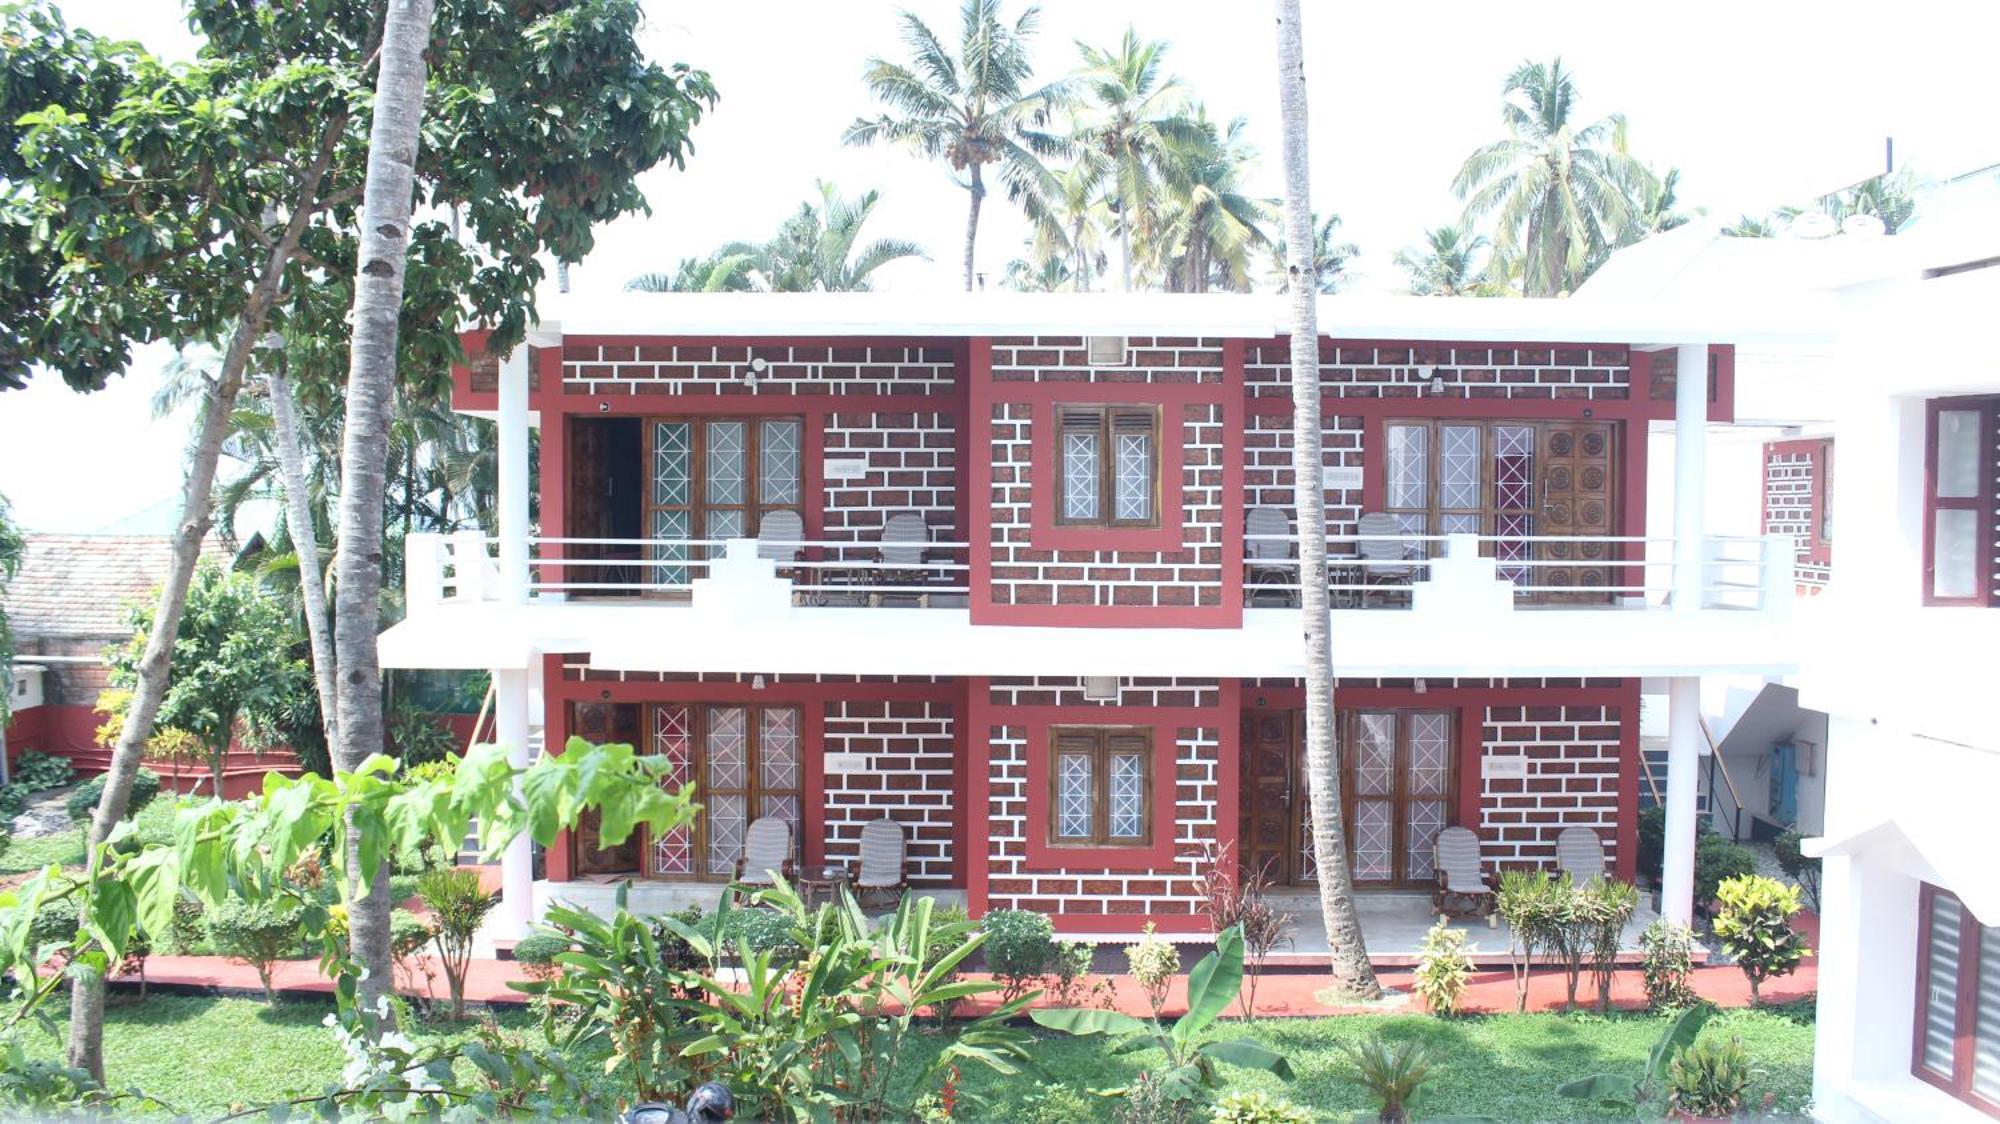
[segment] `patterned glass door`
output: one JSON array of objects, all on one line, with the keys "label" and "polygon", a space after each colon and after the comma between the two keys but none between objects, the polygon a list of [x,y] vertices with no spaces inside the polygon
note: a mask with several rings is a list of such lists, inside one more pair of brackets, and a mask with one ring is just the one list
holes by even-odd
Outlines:
[{"label": "patterned glass door", "polygon": [[1454,793],[1453,715],[1447,711],[1365,710],[1344,714],[1342,755],[1346,800],[1350,870],[1357,885],[1380,887],[1426,885],[1434,876],[1434,846],[1437,835],[1447,823]]},{"label": "patterned glass door", "polygon": [[[693,732],[693,707],[677,703],[651,706],[651,743],[648,752],[667,759],[669,767],[662,779],[662,786],[675,791],[694,779],[695,747]],[[694,824],[688,824],[651,837],[647,852],[649,875],[655,877],[689,877],[697,874]]]},{"label": "patterned glass door", "polygon": [[661,878],[730,878],[743,851],[750,822],[769,815],[792,823],[795,849],[801,836],[803,775],[801,711],[795,707],[754,707],[735,705],[660,704],[649,708],[652,725],[649,752],[666,757],[671,765],[665,782],[675,786],[693,779],[700,808],[694,824],[650,838],[647,849],[647,875]]},{"label": "patterned glass door", "polygon": [[775,509],[799,510],[802,503],[803,421],[797,418],[655,418],[646,425],[651,484],[647,495],[647,534],[653,539],[670,541],[654,549],[656,581],[679,587],[698,574],[681,563],[719,553],[717,548],[688,548],[676,542],[755,537],[762,514]]}]

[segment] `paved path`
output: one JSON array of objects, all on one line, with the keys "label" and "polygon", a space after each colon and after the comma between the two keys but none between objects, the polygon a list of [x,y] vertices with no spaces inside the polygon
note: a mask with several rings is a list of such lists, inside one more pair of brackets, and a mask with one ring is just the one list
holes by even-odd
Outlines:
[{"label": "paved path", "polygon": [[[1315,997],[1332,982],[1322,973],[1280,972],[1263,975],[1257,991],[1258,1016],[1312,1016],[1369,1011],[1422,1010],[1414,998],[1384,1007],[1331,1006]],[[256,996],[262,992],[254,969],[216,957],[161,956],[149,958],[146,975],[150,983]],[[466,998],[475,1003],[520,1004],[527,998],[506,985],[528,978],[512,960],[475,959],[471,965]],[[1726,1008],[1750,1005],[1747,979],[1734,966],[1706,966],[1694,971],[1696,991]],[[1468,1011],[1488,1013],[1514,1010],[1516,994],[1510,972],[1485,970],[1474,973],[1465,1004]],[[331,994],[331,982],[320,975],[316,961],[287,961],[278,965],[273,979],[280,992],[288,995]],[[1808,958],[1793,975],[1766,982],[1762,997],[1767,1002],[1790,1002],[1816,994],[1816,959]],[[1530,1011],[1561,1010],[1565,983],[1559,971],[1539,969],[1530,985]],[[1640,974],[1634,969],[1618,972],[1613,989],[1614,1006],[1639,1009],[1645,1002]],[[1148,1011],[1142,991],[1124,977],[1111,977],[1116,1008],[1137,1015]],[[1387,969],[1380,976],[1385,987],[1407,994],[1412,974],[1406,969]],[[1185,1012],[1184,979],[1174,985],[1164,1012],[1171,1015]],[[425,994],[424,979],[406,979],[399,973],[398,990],[408,994]],[[440,998],[447,994],[443,973],[434,969],[428,992]],[[1807,914],[1799,919],[1810,943],[1816,944],[1816,919]],[[1584,1003],[1595,1002],[1587,974],[1579,987]],[[972,1012],[991,1008],[991,1003],[972,1004]],[[119,986],[137,987],[137,980],[119,980]],[[1037,1006],[1059,1005],[1047,996]]]}]

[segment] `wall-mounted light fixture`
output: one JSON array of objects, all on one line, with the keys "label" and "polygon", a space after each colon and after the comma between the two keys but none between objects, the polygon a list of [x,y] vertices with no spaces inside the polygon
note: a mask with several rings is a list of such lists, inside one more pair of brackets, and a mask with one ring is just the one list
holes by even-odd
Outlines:
[{"label": "wall-mounted light fixture", "polygon": [[748,367],[743,377],[746,384],[754,389],[760,379],[764,377],[768,369],[768,361],[761,357],[755,357],[750,360]]},{"label": "wall-mounted light fixture", "polygon": [[610,410],[610,406],[608,400],[601,400],[598,404],[598,409],[600,413],[608,413]]},{"label": "wall-mounted light fixture", "polygon": [[753,690],[764,690],[766,686],[766,679],[761,673],[753,676],[751,684]]},{"label": "wall-mounted light fixture", "polygon": [[1421,677],[1414,680],[1414,693],[1421,695],[1426,694],[1428,689],[1427,681]]}]

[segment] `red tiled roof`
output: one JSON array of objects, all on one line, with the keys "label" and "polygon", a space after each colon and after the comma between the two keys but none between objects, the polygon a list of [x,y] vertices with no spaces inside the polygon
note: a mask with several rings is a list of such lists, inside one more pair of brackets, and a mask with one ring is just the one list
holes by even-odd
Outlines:
[{"label": "red tiled roof", "polygon": [[[12,630],[18,638],[115,638],[130,635],[125,616],[130,604],[148,599],[167,571],[171,558],[171,540],[165,536],[28,534],[21,567],[0,598]],[[204,545],[203,554],[226,562],[228,554],[220,540],[212,538]]]}]

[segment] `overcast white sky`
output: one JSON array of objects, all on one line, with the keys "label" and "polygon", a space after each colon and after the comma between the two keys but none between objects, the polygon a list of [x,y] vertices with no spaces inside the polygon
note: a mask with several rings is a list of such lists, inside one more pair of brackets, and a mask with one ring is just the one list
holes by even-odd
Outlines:
[{"label": "overcast white sky", "polygon": [[[1944,176],[2000,160],[1988,50],[2000,16],[1988,3],[1905,2],[1896,6],[1692,1],[1635,7],[1597,2],[1361,4],[1306,0],[1315,210],[1341,214],[1346,235],[1362,247],[1359,288],[1399,287],[1389,256],[1459,212],[1448,182],[1466,153],[1499,135],[1498,94],[1506,72],[1523,59],[1562,56],[1577,78],[1583,116],[1624,112],[1635,152],[1659,167],[1680,166],[1683,201],[1728,218],[1824,192],[1880,170],[1884,137],[1895,136],[1899,163]],[[930,248],[931,262],[896,264],[881,275],[886,289],[955,287],[966,199],[940,168],[892,150],[842,148],[841,128],[872,109],[859,77],[869,55],[901,56],[895,12],[908,6],[952,42],[957,0],[731,0],[702,3],[650,0],[646,44],[661,61],[685,61],[711,71],[722,100],[697,131],[687,171],[656,171],[643,181],[655,213],[602,230],[597,252],[572,275],[577,291],[617,291],[631,275],[704,253],[726,240],[764,238],[822,177],[853,191],[879,187],[884,197],[870,235],[908,237]],[[152,424],[144,409],[162,356],[148,353],[127,377],[97,396],[74,396],[51,377],[0,397],[0,488],[30,529],[89,531],[160,504],[177,492],[185,418]],[[1056,0],[1045,5],[1037,62],[1052,77],[1076,64],[1075,39],[1108,45],[1132,22],[1144,36],[1170,41],[1169,65],[1220,120],[1242,114],[1267,158],[1254,181],[1264,194],[1278,194],[1276,94],[1271,12],[1267,2]],[[183,58],[194,50],[174,0],[66,0],[70,21]],[[979,241],[979,268],[995,279],[1023,237],[1019,217],[1003,202],[988,204]]]}]

